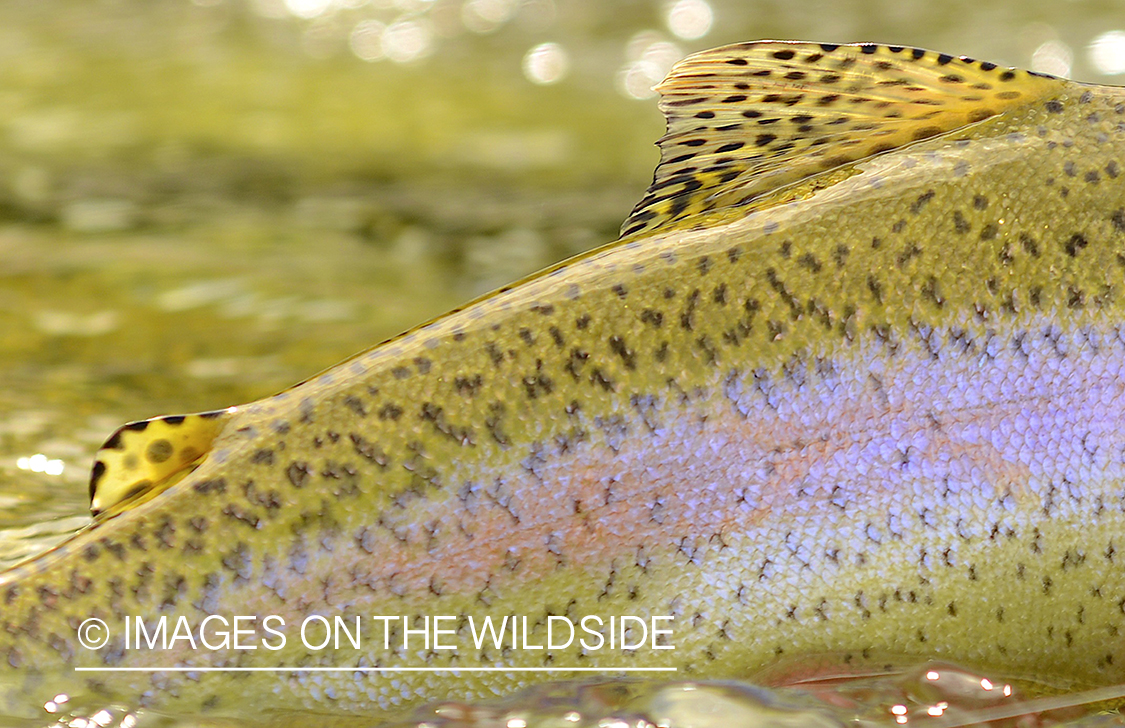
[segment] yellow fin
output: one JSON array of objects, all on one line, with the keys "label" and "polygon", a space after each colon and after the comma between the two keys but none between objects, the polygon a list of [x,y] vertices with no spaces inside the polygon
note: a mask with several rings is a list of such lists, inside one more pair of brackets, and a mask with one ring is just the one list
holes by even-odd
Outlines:
[{"label": "yellow fin", "polygon": [[895,148],[960,128],[1058,92],[1062,79],[919,49],[871,44],[838,45],[801,42],[762,41],[731,45],[695,54],[679,62],[657,88],[667,123],[667,133],[660,141],[661,157],[652,185],[622,226],[622,237],[664,228],[707,210],[740,206],[783,186]]},{"label": "yellow fin", "polygon": [[186,415],[166,416],[128,423],[112,434],[96,454],[90,482],[91,513],[96,517],[108,516],[155,496],[193,470],[211,449],[212,442],[223,428],[234,408],[224,410]]}]

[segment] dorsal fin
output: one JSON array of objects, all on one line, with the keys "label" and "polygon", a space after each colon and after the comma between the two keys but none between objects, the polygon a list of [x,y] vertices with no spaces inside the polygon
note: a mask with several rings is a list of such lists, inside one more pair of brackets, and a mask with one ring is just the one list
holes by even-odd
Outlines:
[{"label": "dorsal fin", "polygon": [[96,517],[111,515],[159,493],[193,470],[210,450],[212,442],[223,428],[235,408],[187,415],[164,416],[125,424],[111,435],[96,454],[90,482],[91,513]]},{"label": "dorsal fin", "polygon": [[677,63],[658,88],[667,122],[667,134],[660,140],[661,158],[651,186],[622,227],[622,237],[664,228],[706,210],[739,206],[790,183],[920,140],[946,133],[1058,92],[1064,80],[919,49],[871,44],[838,45],[801,42],[761,41],[726,46],[693,55]]}]

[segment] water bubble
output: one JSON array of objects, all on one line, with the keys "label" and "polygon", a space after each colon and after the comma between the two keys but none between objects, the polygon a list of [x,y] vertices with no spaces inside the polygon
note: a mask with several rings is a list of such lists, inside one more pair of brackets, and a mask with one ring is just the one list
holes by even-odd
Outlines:
[{"label": "water bubble", "polygon": [[563,47],[557,43],[550,42],[540,44],[530,49],[523,58],[523,70],[526,77],[534,83],[542,85],[553,84],[564,78],[569,69],[569,56]]},{"label": "water bubble", "polygon": [[1091,64],[1101,73],[1109,75],[1116,75],[1125,73],[1125,31],[1117,30],[1111,30],[1100,35],[1093,40],[1089,47],[1089,56]]},{"label": "water bubble", "polygon": [[678,0],[669,6],[666,18],[668,29],[676,36],[683,39],[697,39],[703,37],[710,31],[713,21],[713,12],[709,3],[704,0]]}]

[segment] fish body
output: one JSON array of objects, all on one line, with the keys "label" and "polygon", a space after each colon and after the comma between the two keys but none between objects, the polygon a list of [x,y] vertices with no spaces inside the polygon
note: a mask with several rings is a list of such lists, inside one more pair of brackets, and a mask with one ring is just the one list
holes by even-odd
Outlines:
[{"label": "fish body", "polygon": [[[919,655],[1094,685],[1121,681],[1125,669],[1125,304],[1125,93],[907,48],[762,42],[716,49],[681,62],[661,87],[669,126],[654,184],[624,226],[622,239],[415,328],[281,394],[222,412],[133,423],[112,437],[95,465],[95,509],[122,509],[40,558],[0,575],[0,696],[14,712],[45,693],[92,691],[163,710],[240,714],[268,708],[354,713],[501,694],[551,674],[524,672],[75,673],[72,667],[673,667],[689,678],[745,676],[780,659],[814,653]],[[125,649],[125,618],[183,617],[196,628],[208,615],[278,615],[290,629],[282,649],[256,624],[257,649]],[[550,617],[670,616],[671,634],[642,649],[526,648],[542,644]],[[309,615],[361,617],[370,635],[361,649],[308,650],[293,632]],[[448,615],[458,650],[383,641],[371,615],[405,616],[409,625]],[[524,649],[473,647],[468,619],[527,617],[530,641]],[[115,637],[98,651],[81,647],[75,631],[90,616],[103,620]]]}]

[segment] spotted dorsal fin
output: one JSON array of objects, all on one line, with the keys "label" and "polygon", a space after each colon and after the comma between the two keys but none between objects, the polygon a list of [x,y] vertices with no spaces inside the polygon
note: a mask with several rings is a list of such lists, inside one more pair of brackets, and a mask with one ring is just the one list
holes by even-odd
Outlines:
[{"label": "spotted dorsal fin", "polygon": [[622,227],[622,238],[662,228],[688,226],[692,217],[708,210],[741,206],[783,186],[907,144],[952,131],[1060,91],[1061,79],[918,49],[870,44],[838,45],[797,42],[760,41],[727,46],[696,54],[680,61],[658,87],[668,132],[660,141],[661,157],[652,185]]},{"label": "spotted dorsal fin", "polygon": [[96,454],[90,482],[91,512],[96,517],[105,517],[148,499],[164,490],[194,469],[210,450],[212,442],[223,428],[235,408],[187,415],[165,416],[128,423],[112,434]]}]

